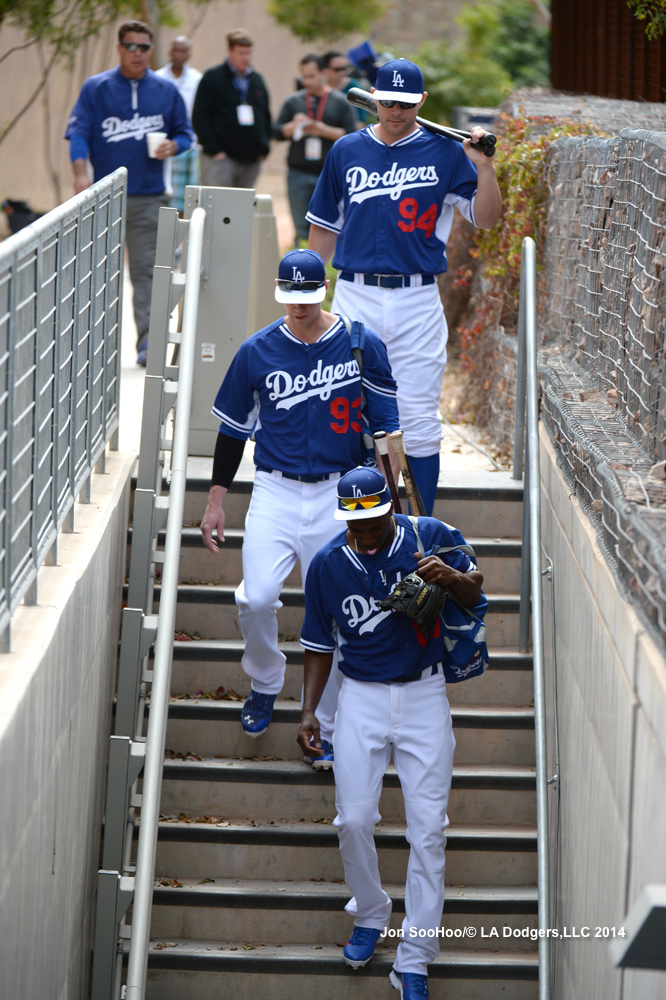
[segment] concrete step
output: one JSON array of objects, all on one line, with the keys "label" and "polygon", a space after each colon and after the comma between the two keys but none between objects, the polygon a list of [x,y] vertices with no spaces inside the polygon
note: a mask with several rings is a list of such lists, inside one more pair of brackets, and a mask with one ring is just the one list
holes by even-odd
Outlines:
[{"label": "concrete step", "polygon": [[[289,1000],[315,992],[323,1000],[388,1000],[390,987],[388,979],[394,956],[393,949],[380,949],[364,969],[353,970],[343,962],[341,945],[333,943],[291,945],[287,948],[235,937],[233,941],[172,939],[168,941],[153,941],[150,946],[147,1000],[218,1000],[222,996],[232,996],[238,1000]],[[445,940],[438,960],[429,967],[429,992],[433,1000],[538,1000],[538,958],[536,953],[521,949],[521,942],[515,942],[514,951],[451,950]]]},{"label": "concrete step", "polygon": [[[165,759],[160,812],[166,815],[183,813],[196,816],[207,815],[240,817],[257,822],[269,820],[334,819],[334,777],[331,771],[317,771],[300,761],[267,759],[262,753],[260,740],[253,741],[250,751],[254,750],[257,756],[251,759],[224,758],[184,759]],[[536,813],[534,768],[523,765],[455,765],[448,814],[451,822],[466,825],[516,824],[534,826]],[[385,773],[379,808],[383,821],[404,823],[403,800],[397,773],[391,764]]]},{"label": "concrete step", "polygon": [[[458,764],[492,763],[499,760],[507,764],[534,764],[534,712],[532,708],[507,706],[497,707],[468,705],[451,707],[456,743],[455,759]],[[170,702],[166,742],[170,750],[186,754],[190,752],[206,756],[241,756],[254,752],[255,740],[249,741],[240,724],[241,702],[205,699],[180,699]],[[267,732],[260,737],[262,753],[282,758],[299,760],[303,756],[295,741],[301,714],[300,705],[280,698],[275,703],[272,720]]]},{"label": "concrete step", "polygon": [[[251,685],[240,664],[244,648],[242,640],[196,640],[192,641],[175,641],[171,689],[175,693],[215,692],[221,686],[247,696]],[[480,677],[448,686],[447,692],[450,704],[528,705],[533,697],[532,657],[516,650],[490,648],[490,668]],[[287,659],[285,679],[281,697],[300,699],[303,675],[303,649],[297,641],[279,643]]]},{"label": "concrete step", "polygon": [[[354,922],[344,909],[351,895],[345,883],[316,880],[276,880],[207,878],[202,879],[182,878],[174,872],[159,880],[154,885],[151,938],[201,938],[205,936],[223,939],[235,936],[245,939],[288,945],[292,942],[319,944],[323,941],[346,942]],[[535,886],[490,887],[478,886],[460,888],[448,886],[442,923],[443,940],[455,941],[456,948],[513,949],[513,936],[483,937],[482,932],[497,924],[502,928],[536,927],[537,891]],[[397,943],[395,931],[400,928],[405,912],[404,884],[382,883],[394,904],[389,927],[394,931],[381,945],[392,951]],[[526,939],[525,950],[536,950],[537,943]],[[473,937],[463,931],[465,927],[477,930]],[[462,928],[459,937],[455,933],[457,928]]]},{"label": "concrete step", "polygon": [[[338,880],[343,877],[336,829],[329,823],[270,821],[258,824],[215,816],[186,818],[181,815],[169,821],[163,818],[159,826],[156,875],[162,877],[180,871],[195,879],[210,877],[230,878],[289,879],[296,873],[301,880],[314,879]],[[495,886],[532,885],[536,883],[536,830],[529,827],[467,827],[453,825],[447,829],[446,877],[451,886],[491,885]],[[404,884],[409,850],[403,825],[382,823],[376,828],[375,837],[382,876],[386,881]]]},{"label": "concrete step", "polygon": [[[513,481],[508,473],[467,470],[451,471],[446,478],[447,485],[438,487],[434,515],[459,529],[467,537],[487,537],[518,538],[522,536],[522,482]],[[197,473],[188,475],[183,522],[185,526],[198,526],[205,509],[210,480],[211,463],[203,475],[204,467]],[[242,528],[252,487],[252,478],[239,478],[234,481],[230,491],[225,498],[226,525],[230,528]],[[400,487],[399,493],[407,510],[404,488]]]},{"label": "concrete step", "polygon": [[[179,585],[177,598],[176,629],[192,634],[196,632],[204,638],[242,638],[234,596],[234,587],[210,584],[206,585]],[[489,606],[485,619],[489,643],[496,648],[515,647],[518,641],[518,628],[519,596],[515,594],[509,595],[487,595]],[[302,588],[283,588],[280,595],[283,606],[277,613],[279,634],[287,639],[294,640],[299,636],[303,618],[304,601]],[[158,613],[161,588],[158,584],[155,588],[154,613]]]},{"label": "concrete step", "polygon": [[[184,583],[210,583],[236,585],[242,577],[242,562],[241,551],[245,530],[232,528],[225,531],[225,541],[217,557],[204,547],[199,528],[189,527],[183,529],[181,539],[180,580]],[[517,593],[520,589],[521,538],[477,538],[466,539],[474,549],[480,568],[484,576],[484,589],[493,593]],[[300,564],[298,561],[284,583],[288,588],[301,586]],[[163,549],[165,534],[164,530],[158,534],[158,546]],[[127,535],[131,543],[132,528]]]}]

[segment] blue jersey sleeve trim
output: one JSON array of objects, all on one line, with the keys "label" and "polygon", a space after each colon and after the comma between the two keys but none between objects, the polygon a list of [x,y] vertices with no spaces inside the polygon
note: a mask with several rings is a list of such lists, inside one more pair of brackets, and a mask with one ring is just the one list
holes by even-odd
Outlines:
[{"label": "blue jersey sleeve trim", "polygon": [[337,647],[334,645],[332,646],[324,645],[309,641],[302,638],[300,640],[300,645],[304,648],[314,652],[325,653],[333,653]]},{"label": "blue jersey sleeve trim", "polygon": [[338,233],[342,230],[342,224],[332,224],[308,211],[306,214],[306,221],[333,232]]}]

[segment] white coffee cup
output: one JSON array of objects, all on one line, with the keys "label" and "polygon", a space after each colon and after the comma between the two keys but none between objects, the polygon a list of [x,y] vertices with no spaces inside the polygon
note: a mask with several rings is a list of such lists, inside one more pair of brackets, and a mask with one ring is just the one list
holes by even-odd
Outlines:
[{"label": "white coffee cup", "polygon": [[155,151],[159,145],[160,145],[168,138],[168,134],[165,132],[154,131],[146,133],[146,137],[148,150],[148,156],[155,159]]}]

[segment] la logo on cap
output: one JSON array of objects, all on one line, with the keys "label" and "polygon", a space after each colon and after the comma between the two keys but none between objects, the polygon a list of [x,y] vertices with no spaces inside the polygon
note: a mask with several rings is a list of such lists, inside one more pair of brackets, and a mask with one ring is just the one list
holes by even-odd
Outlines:
[{"label": "la logo on cap", "polygon": [[397,87],[404,87],[404,82],[403,78],[400,73],[396,70],[394,70],[392,84]]},{"label": "la logo on cap", "polygon": [[305,280],[301,272],[297,266],[292,267],[293,276],[293,280],[298,282],[302,282]]}]

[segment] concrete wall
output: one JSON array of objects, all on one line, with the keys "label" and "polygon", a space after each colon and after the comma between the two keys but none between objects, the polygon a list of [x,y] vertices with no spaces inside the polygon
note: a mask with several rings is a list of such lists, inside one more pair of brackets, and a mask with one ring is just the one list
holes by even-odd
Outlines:
[{"label": "concrete wall", "polygon": [[[560,929],[590,928],[590,939],[570,937],[555,944],[556,1000],[662,1000],[666,994],[666,974],[619,971],[610,964],[607,939],[594,939],[596,927],[618,927],[647,882],[666,883],[666,663],[632,608],[619,594],[612,575],[596,543],[594,531],[557,467],[553,447],[542,428],[541,448],[543,546],[554,564],[553,585],[544,580],[547,689],[549,696],[549,775],[560,772],[556,927]],[[553,759],[554,705],[551,636],[554,603],[556,627],[556,689],[559,742],[559,769]],[[555,848],[556,790],[550,789],[551,859]]]},{"label": "concrete wall", "polygon": [[43,567],[38,578],[38,606],[19,608],[12,621],[12,653],[0,656],[0,963],[3,996],[24,1000],[84,1000],[88,993],[96,885],[106,780],[106,763],[116,671],[129,504],[130,474],[134,456],[117,452],[108,454],[105,474],[92,474],[91,504],[75,504],[74,533],[59,535],[57,567]]}]

